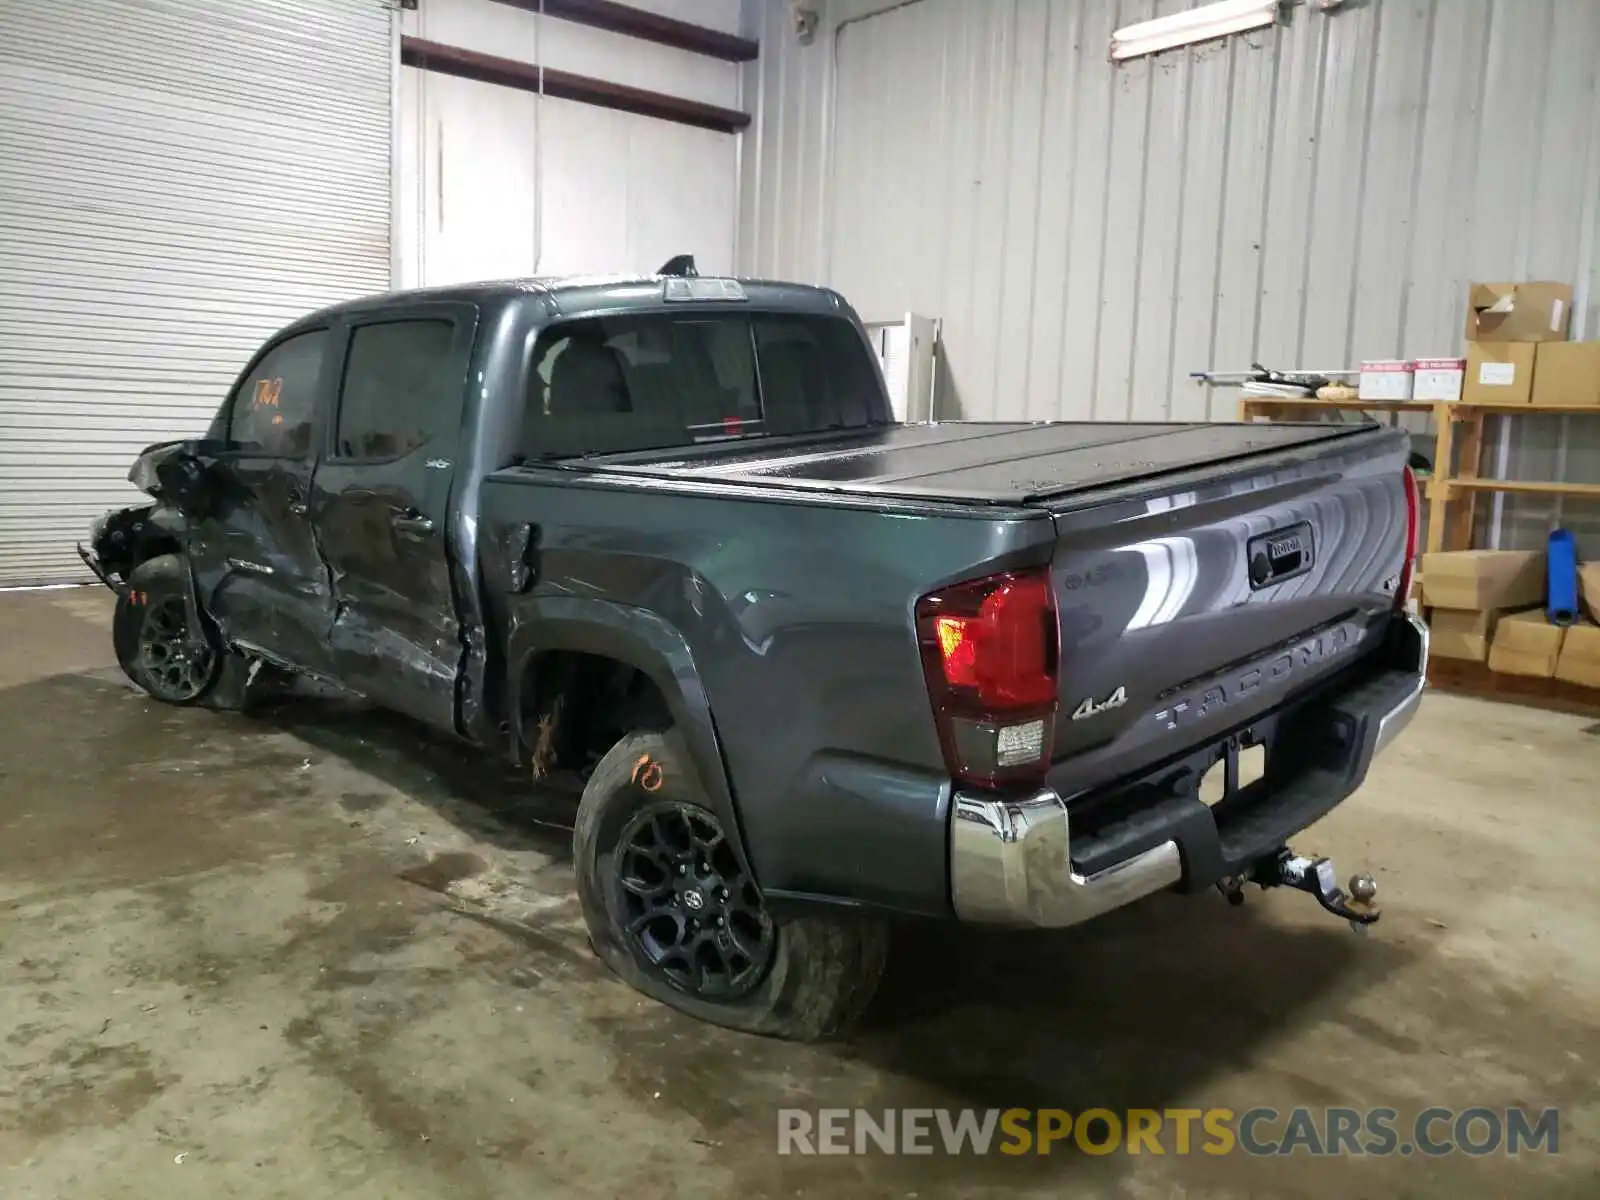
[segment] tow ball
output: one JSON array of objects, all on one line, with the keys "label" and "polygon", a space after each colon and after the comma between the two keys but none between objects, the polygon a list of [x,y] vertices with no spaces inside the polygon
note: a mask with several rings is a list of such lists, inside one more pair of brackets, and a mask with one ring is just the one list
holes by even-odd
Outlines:
[{"label": "tow ball", "polygon": [[1377,885],[1368,873],[1353,874],[1348,882],[1348,892],[1339,886],[1336,870],[1331,858],[1306,858],[1284,847],[1274,856],[1260,861],[1248,877],[1232,876],[1217,884],[1232,906],[1244,903],[1243,886],[1251,881],[1264,888],[1283,886],[1306,892],[1313,896],[1326,911],[1349,922],[1352,928],[1359,932],[1380,919],[1381,911],[1376,903]]}]

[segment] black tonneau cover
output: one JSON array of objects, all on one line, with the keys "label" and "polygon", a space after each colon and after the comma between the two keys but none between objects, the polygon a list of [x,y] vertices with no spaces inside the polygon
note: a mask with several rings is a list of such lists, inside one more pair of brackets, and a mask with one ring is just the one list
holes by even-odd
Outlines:
[{"label": "black tonneau cover", "polygon": [[895,425],[824,440],[735,441],[586,460],[586,469],[747,484],[763,484],[886,497],[937,499],[1012,505],[1081,491],[1115,486],[1171,472],[1221,464],[1261,453],[1293,449],[1375,428],[1369,425],[1181,424],[949,422],[929,425]]}]

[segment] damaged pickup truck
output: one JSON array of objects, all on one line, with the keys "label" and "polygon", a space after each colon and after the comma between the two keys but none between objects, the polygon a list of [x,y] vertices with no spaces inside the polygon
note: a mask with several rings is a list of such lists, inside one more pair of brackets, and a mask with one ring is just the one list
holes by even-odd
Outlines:
[{"label": "damaged pickup truck", "polygon": [[1350,795],[1418,707],[1427,632],[1404,608],[1418,523],[1404,433],[1376,426],[1047,423],[896,423],[862,325],[837,293],[808,286],[702,278],[680,264],[673,273],[634,279],[527,280],[385,295],[318,311],[278,333],[251,360],[204,437],[147,450],[130,475],[153,502],[104,517],[81,553],[117,596],[113,641],[122,668],[153,697],[177,705],[239,706],[266,675],[327,680],[538,772],[570,768],[587,776],[573,831],[578,896],[596,951],[634,988],[703,1019],[765,1034],[814,1039],[842,1030],[872,996],[896,915],[1037,928],[1072,925],[1155,892],[1295,886],[1356,924],[1377,918],[1370,879],[1341,888],[1327,860],[1293,854],[1287,842]]}]

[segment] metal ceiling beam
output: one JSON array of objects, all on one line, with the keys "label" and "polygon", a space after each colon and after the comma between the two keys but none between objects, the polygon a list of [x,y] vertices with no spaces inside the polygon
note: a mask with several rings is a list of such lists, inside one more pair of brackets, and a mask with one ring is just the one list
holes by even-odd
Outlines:
[{"label": "metal ceiling beam", "polygon": [[751,117],[743,112],[546,67],[542,70],[536,65],[407,36],[401,42],[401,64],[425,70],[546,95],[726,133],[737,133],[748,125]]},{"label": "metal ceiling beam", "polygon": [[758,42],[692,23],[664,16],[612,0],[498,0],[513,7],[588,26],[736,63],[756,60],[759,52]]}]

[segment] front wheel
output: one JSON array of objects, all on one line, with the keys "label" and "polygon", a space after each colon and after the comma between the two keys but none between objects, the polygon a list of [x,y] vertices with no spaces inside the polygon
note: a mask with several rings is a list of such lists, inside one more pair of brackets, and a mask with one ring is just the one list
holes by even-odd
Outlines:
[{"label": "front wheel", "polygon": [[768,914],[759,888],[741,863],[703,790],[680,736],[672,731],[632,733],[622,738],[600,761],[584,789],[573,836],[579,898],[593,944],[612,969],[639,991],[699,1019],[743,1031],[798,1040],[818,1040],[842,1033],[861,1015],[881,978],[887,949],[887,926],[874,919],[829,916],[777,919]]},{"label": "front wheel", "polygon": [[242,656],[223,650],[206,630],[191,632],[188,619],[189,593],[184,564],[177,554],[156,556],[140,564],[129,576],[127,587],[118,597],[113,617],[113,640],[118,662],[130,679],[158,701],[179,706],[238,707],[233,698],[241,702],[247,666]]}]

